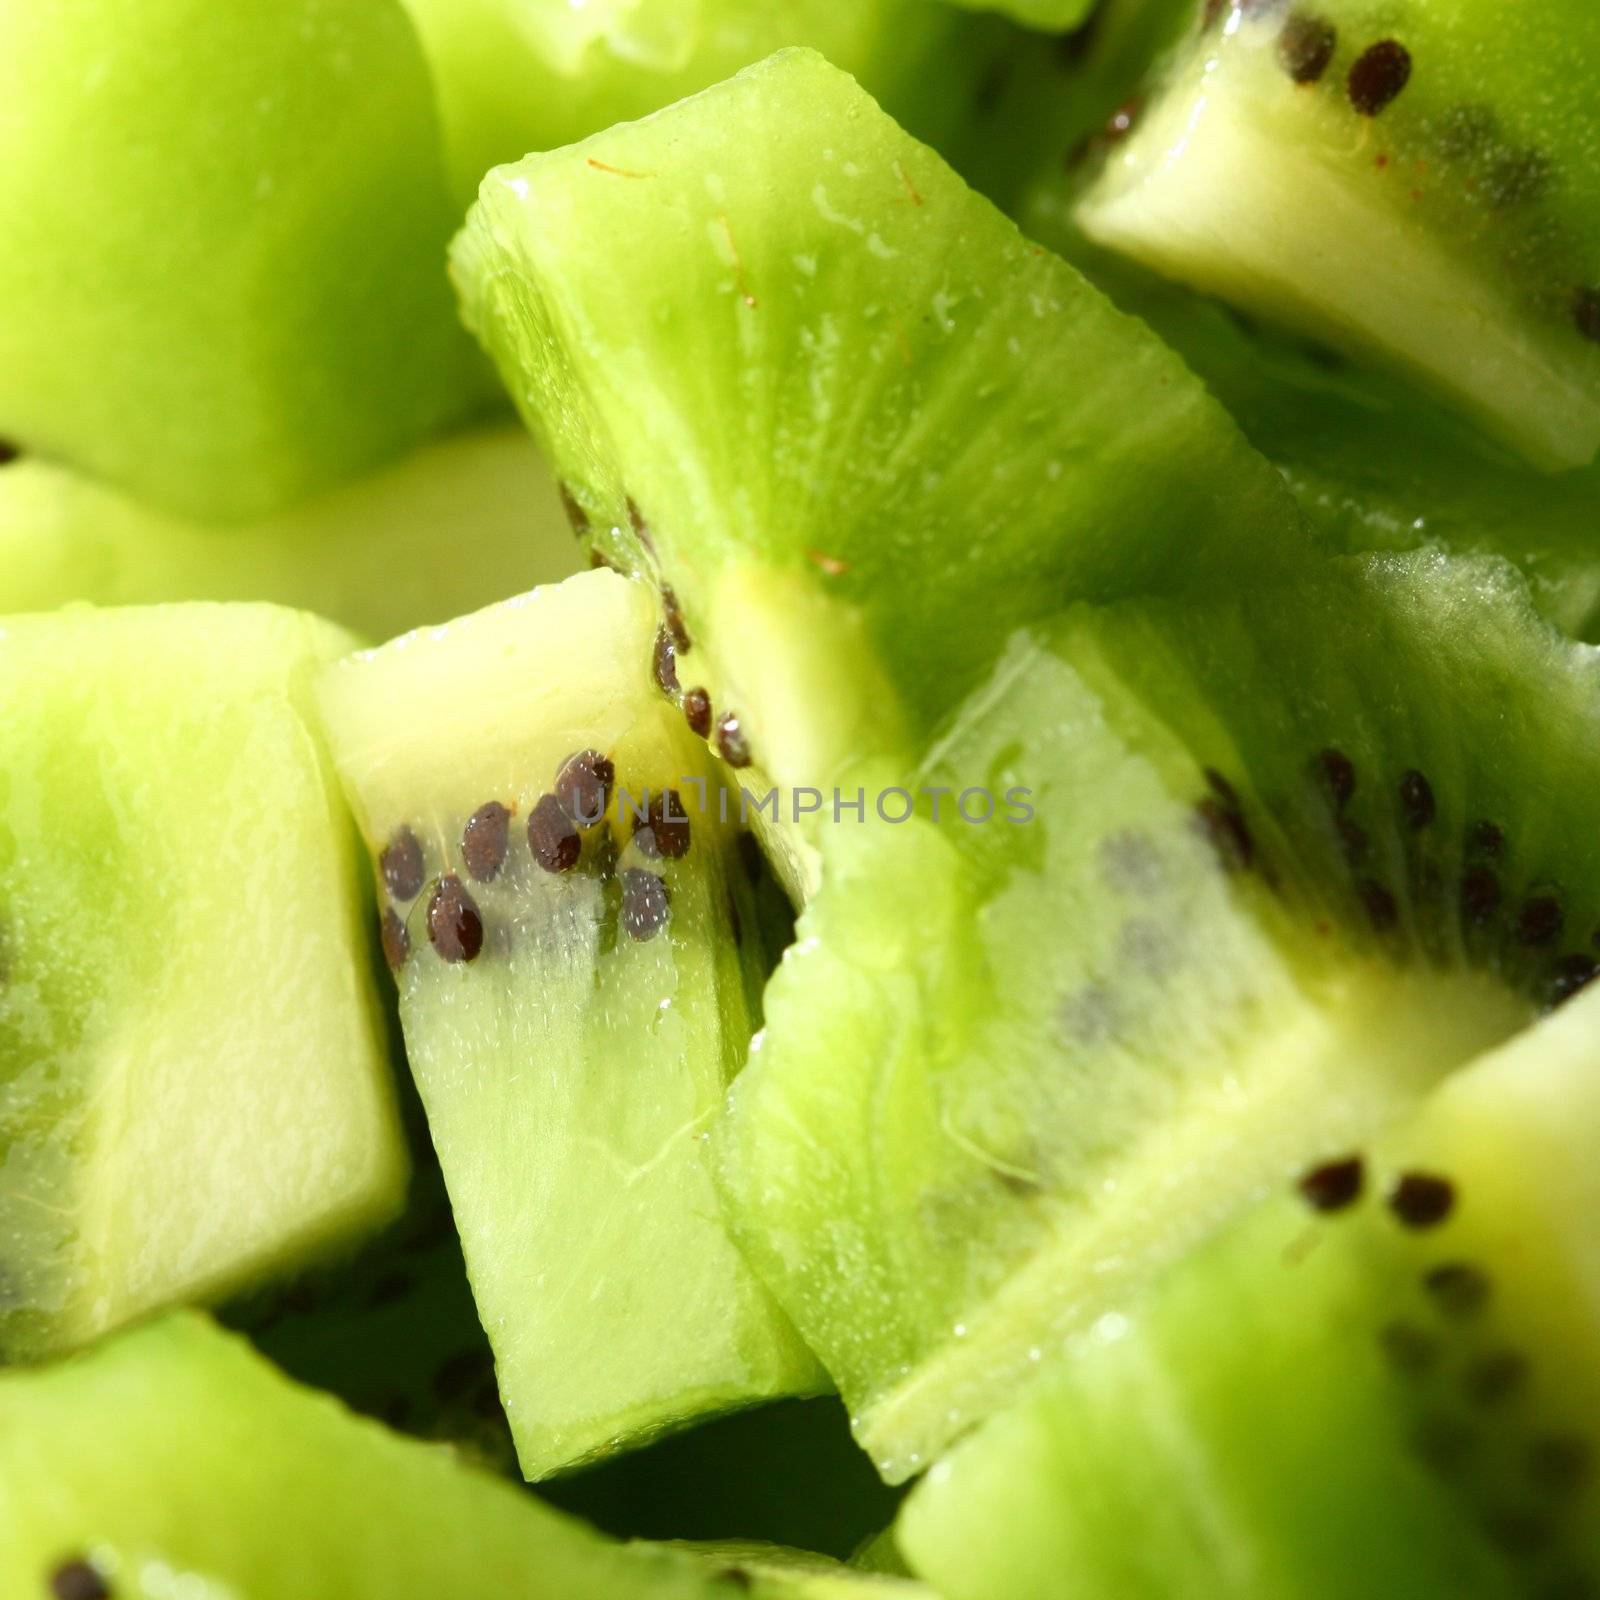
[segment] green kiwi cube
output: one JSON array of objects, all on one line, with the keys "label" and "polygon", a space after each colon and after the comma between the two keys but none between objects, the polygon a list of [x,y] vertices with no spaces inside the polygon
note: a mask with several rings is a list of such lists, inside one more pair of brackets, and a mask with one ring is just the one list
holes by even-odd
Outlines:
[{"label": "green kiwi cube", "polygon": [[1518,576],[1501,562],[1427,555],[1334,560],[1285,583],[1078,607],[1017,637],[989,680],[958,709],[909,788],[925,797],[918,816],[822,829],[822,882],[766,995],[765,1021],[717,1138],[737,1236],[841,1389],[860,1440],[890,1479],[925,1471],[951,1441],[1029,1388],[1065,1340],[1123,1303],[1268,1186],[1397,1120],[1439,1081],[1595,976],[1600,872],[1589,844],[1588,799],[1600,782],[1600,660],[1539,619]]},{"label": "green kiwi cube", "polygon": [[732,1243],[720,1218],[709,1135],[756,1023],[769,953],[726,793],[706,748],[662,689],[666,661],[653,590],[599,570],[337,664],[321,680],[319,695],[333,750],[377,867],[384,942],[397,981],[408,1053],[443,1170],[481,1318],[495,1352],[500,1392],[526,1475],[540,1479],[722,1410],[826,1386],[813,1359]]},{"label": "green kiwi cube", "polygon": [[548,469],[522,428],[500,422],[424,445],[395,463],[278,513],[243,524],[220,524],[161,511],[51,461],[25,455],[0,468],[0,613],[48,610],[81,599],[105,606],[191,601],[264,600],[321,614],[372,640],[450,618],[571,574],[582,561]]},{"label": "green kiwi cube", "polygon": [[380,1226],[400,1209],[407,1171],[365,914],[362,857],[310,706],[313,675],[352,647],[352,637],[322,620],[270,607],[193,605],[14,616],[0,626],[0,1168],[0,1352],[8,1359],[49,1355],[172,1302],[207,1300],[291,1270]]},{"label": "green kiwi cube", "polygon": [[1089,237],[1182,281],[1403,373],[1535,465],[1552,471],[1591,462],[1600,444],[1600,111],[1589,85],[1600,64],[1600,12],[1587,0],[1551,0],[1518,10],[1513,27],[1497,0],[1338,0],[1263,6],[1236,1],[1217,7],[1129,135],[1114,146],[1076,215]]},{"label": "green kiwi cube", "polygon": [[288,1381],[237,1336],[227,1335],[193,1313],[180,1312],[51,1368],[0,1375],[0,1590],[15,1597],[92,1596],[155,1600],[176,1595],[248,1595],[254,1600],[393,1600],[393,1596],[465,1597],[497,1593],[537,1600],[722,1600],[736,1592],[673,1552],[617,1547],[508,1484],[460,1462],[450,1451],[397,1437],[325,1396]]},{"label": "green kiwi cube", "polygon": [[601,556],[666,586],[686,643],[682,682],[707,690],[715,748],[750,771],[750,787],[824,785],[847,759],[877,753],[907,772],[933,725],[990,667],[1011,628],[1079,596],[1181,586],[1206,574],[1283,566],[1304,554],[1304,532],[1281,484],[1200,385],[1162,345],[978,197],[932,152],[901,131],[852,80],[809,51],[787,51],[659,115],[490,174],[453,255],[466,314],[587,517]]},{"label": "green kiwi cube", "polygon": [[1600,991],[1592,991],[1448,1081],[1403,1124],[1370,1145],[1326,1145],[1315,1164],[1134,1303],[1075,1340],[1038,1399],[994,1420],[934,1469],[901,1514],[900,1546],[947,1600],[1041,1600],[1096,1593],[1155,1599],[1175,1592],[1273,1600],[1294,1592],[1341,1600],[1381,1595],[1582,1595],[1600,1573],[1600,1380],[1594,1287],[1600,1260],[1591,1223],[1600,1199],[1592,1156],[1600,1056]]},{"label": "green kiwi cube", "polygon": [[0,26],[0,437],[133,491],[142,498],[200,518],[254,518],[381,461],[484,401],[478,361],[454,320],[441,256],[452,224],[430,79],[411,22],[394,0],[63,0],[5,7]]}]

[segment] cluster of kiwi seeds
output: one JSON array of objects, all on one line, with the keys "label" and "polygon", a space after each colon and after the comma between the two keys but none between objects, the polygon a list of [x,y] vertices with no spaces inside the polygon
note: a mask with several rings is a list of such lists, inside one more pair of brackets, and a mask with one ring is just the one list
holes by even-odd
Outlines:
[{"label": "cluster of kiwi seeds", "polygon": [[[733,770],[750,766],[753,757],[741,718],[734,711],[715,712],[708,689],[702,686],[681,687],[677,662],[694,648],[672,586],[659,582],[663,620],[653,648],[652,673],[662,692],[681,709],[689,727],[698,737],[708,740],[719,757]],[[613,564],[593,543],[593,525],[569,486],[562,482],[559,486],[563,507],[574,533],[590,548],[592,566],[612,568]],[[636,503],[628,499],[627,514],[632,534],[652,567],[659,565],[651,530]]]},{"label": "cluster of kiwi seeds", "polygon": [[[1542,1580],[1541,1600],[1600,1600],[1600,1582],[1561,1563],[1559,1555],[1561,1529],[1579,1492],[1592,1481],[1596,1460],[1594,1441],[1572,1430],[1543,1430],[1525,1418],[1537,1374],[1530,1354],[1495,1333],[1495,1281],[1482,1265],[1440,1248],[1459,1203],[1458,1183],[1448,1174],[1410,1169],[1395,1176],[1382,1193],[1390,1244],[1419,1257],[1407,1265],[1418,1290],[1411,1310],[1385,1320],[1374,1333],[1384,1364],[1409,1391],[1416,1419],[1410,1435],[1411,1449],[1428,1470],[1474,1497],[1482,1534],[1510,1559],[1528,1563]],[[1368,1193],[1367,1162],[1352,1153],[1318,1164],[1298,1180],[1299,1197],[1322,1219],[1355,1213]]]},{"label": "cluster of kiwi seeds", "polygon": [[[1398,885],[1416,916],[1416,932],[1426,951],[1447,966],[1453,953],[1493,972],[1548,1012],[1570,999],[1600,975],[1600,925],[1589,935],[1586,948],[1574,948],[1570,931],[1577,918],[1561,885],[1542,877],[1518,883],[1512,841],[1499,823],[1483,817],[1471,823],[1448,872],[1440,863],[1444,841],[1435,839],[1439,818],[1434,788],[1425,773],[1414,767],[1399,772],[1390,785],[1378,786],[1376,804],[1392,806],[1391,818],[1378,820],[1403,840],[1405,883]],[[1383,942],[1393,959],[1404,960],[1402,898],[1376,865],[1372,829],[1357,820],[1361,775],[1349,755],[1330,745],[1310,756],[1307,777],[1320,799],[1340,857],[1348,871],[1358,925]],[[1228,873],[1253,874],[1274,890],[1280,879],[1263,851],[1238,788],[1218,771],[1206,769],[1207,791],[1193,803],[1196,823]]]},{"label": "cluster of kiwi seeds", "polygon": [[[528,862],[553,878],[584,870],[620,889],[620,925],[631,939],[644,943],[656,937],[670,922],[671,898],[668,884],[652,864],[683,859],[691,847],[691,821],[676,789],[639,790],[642,809],[630,810],[631,838],[620,851],[613,832],[624,820],[611,814],[617,774],[612,758],[597,750],[585,749],[570,755],[555,772],[552,785],[531,807],[523,830]],[[391,970],[400,971],[412,954],[411,926],[399,908],[423,906],[427,941],[438,958],[447,963],[472,963],[485,945],[485,919],[470,884],[487,885],[499,879],[512,860],[514,808],[492,798],[473,811],[460,830],[455,854],[459,859],[431,876],[423,843],[409,823],[398,826],[378,856],[379,876],[389,899],[382,916],[382,945]]]}]

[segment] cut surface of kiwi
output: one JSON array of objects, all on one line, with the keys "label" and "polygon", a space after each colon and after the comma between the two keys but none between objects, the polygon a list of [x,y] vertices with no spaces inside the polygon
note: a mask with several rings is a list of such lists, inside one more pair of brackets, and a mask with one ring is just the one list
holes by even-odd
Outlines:
[{"label": "cut surface of kiwi", "polygon": [[295,1268],[374,1229],[399,1211],[407,1170],[364,910],[361,855],[309,704],[312,675],[352,646],[348,634],[318,619],[265,606],[188,605],[0,619],[0,1271],[0,1352],[10,1359],[46,1355],[173,1302],[212,1298]]},{"label": "cut surface of kiwi", "polygon": [[549,472],[522,428],[500,425],[475,429],[418,449],[400,462],[273,516],[240,525],[207,523],[161,512],[51,462],[26,456],[0,468],[0,613],[48,610],[79,599],[107,606],[195,600],[262,600],[317,612],[374,641],[457,616],[572,573],[582,561]]},{"label": "cut surface of kiwi", "polygon": [[747,775],[750,788],[824,786],[846,761],[876,753],[907,773],[933,725],[988,669],[1013,626],[1057,609],[1069,597],[1177,587],[1203,573],[1284,565],[1304,551],[1301,524],[1278,479],[1170,352],[965,186],[938,157],[897,128],[850,79],[809,51],[787,51],[660,115],[493,174],[453,252],[466,313],[588,519],[600,554],[665,586],[681,631],[679,680],[707,691],[711,742]]},{"label": "cut surface of kiwi", "polygon": [[816,1364],[733,1246],[720,1219],[708,1136],[729,1080],[743,1061],[768,963],[760,911],[712,758],[662,691],[655,592],[600,570],[343,662],[324,675],[319,695],[335,756],[376,864],[385,949],[394,968],[409,1059],[425,1106],[524,1473],[539,1479],[721,1410],[826,1387]]},{"label": "cut surface of kiwi", "polygon": [[440,257],[453,223],[431,86],[417,38],[398,0],[285,0],[265,8],[248,0],[65,0],[46,6],[6,6],[0,24],[0,436],[188,516],[257,518],[402,451],[488,400],[482,365],[454,319]]},{"label": "cut surface of kiwi", "polygon": [[1074,1343],[1038,1400],[995,1419],[933,1471],[908,1502],[897,1531],[903,1549],[948,1600],[1047,1600],[1095,1594],[1235,1597],[1418,1595],[1559,1596],[1591,1593],[1600,1571],[1600,1366],[1595,1337],[1600,1262],[1591,1221],[1600,1202],[1592,1156],[1600,1056],[1600,992],[1593,991],[1445,1083],[1411,1118],[1369,1146],[1327,1146],[1304,1174],[1178,1268],[1125,1315],[1111,1315]]},{"label": "cut surface of kiwi", "polygon": [[1600,115],[1587,85],[1600,58],[1600,11],[1586,0],[1558,0],[1519,12],[1514,30],[1495,0],[1320,0],[1315,6],[1235,3],[1215,13],[1079,206],[1078,220],[1093,239],[1185,282],[1402,372],[1543,469],[1588,464],[1600,445]]},{"label": "cut surface of kiwi", "polygon": [[991,678],[954,716],[917,776],[918,817],[824,829],[822,882],[766,995],[765,1020],[719,1133],[731,1216],[746,1250],[838,1383],[864,1446],[892,1480],[922,1471],[952,1439],[1026,1388],[1072,1331],[1117,1308],[1158,1267],[1185,1254],[1259,1190],[1394,1120],[1449,1072],[1499,1043],[1594,976],[1600,869],[1584,820],[1600,754],[1600,661],[1541,621],[1504,563],[1417,555],[1332,561],[1281,587],[1075,608],[1049,627],[1019,635]]},{"label": "cut surface of kiwi", "polygon": [[398,1595],[457,1597],[498,1593],[548,1600],[582,1596],[620,1600],[729,1600],[737,1591],[673,1552],[614,1546],[519,1489],[459,1462],[450,1451],[404,1439],[285,1379],[238,1337],[224,1334],[196,1314],[182,1313],[135,1330],[56,1367],[0,1376],[0,1589],[19,1600],[78,1597],[155,1600],[173,1596],[249,1595],[254,1600],[389,1600]]}]

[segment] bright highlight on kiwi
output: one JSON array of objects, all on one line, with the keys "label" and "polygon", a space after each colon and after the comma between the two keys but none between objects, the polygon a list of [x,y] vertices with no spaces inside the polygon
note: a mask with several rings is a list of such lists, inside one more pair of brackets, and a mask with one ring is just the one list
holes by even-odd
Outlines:
[{"label": "bright highlight on kiwi", "polygon": [[292,0],[268,16],[233,2],[70,0],[0,15],[0,581],[0,1589],[9,1600],[393,1600],[394,1595],[797,1600],[1585,1600],[1600,1593],[1600,1317],[1592,1150],[1600,1125],[1600,255],[1600,31],[1577,0],[1496,9],[1478,0],[465,0]]}]

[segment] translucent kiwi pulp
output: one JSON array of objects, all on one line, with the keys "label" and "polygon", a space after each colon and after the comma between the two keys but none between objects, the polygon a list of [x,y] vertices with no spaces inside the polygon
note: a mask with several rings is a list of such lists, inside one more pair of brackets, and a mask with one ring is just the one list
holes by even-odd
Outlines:
[{"label": "translucent kiwi pulp", "polygon": [[377,865],[384,942],[398,985],[407,1046],[451,1199],[482,1321],[495,1351],[500,1390],[525,1474],[538,1479],[722,1409],[825,1386],[812,1359],[737,1253],[720,1222],[707,1140],[728,1080],[742,1063],[768,962],[760,911],[715,764],[651,675],[658,633],[655,594],[610,572],[594,572],[337,665],[320,685],[333,750]]},{"label": "translucent kiwi pulp", "polygon": [[0,1588],[7,1596],[150,1599],[176,1595],[249,1595],[254,1600],[387,1600],[402,1594],[447,1597],[509,1591],[536,1600],[591,1596],[621,1600],[729,1600],[740,1591],[673,1552],[613,1546],[512,1485],[482,1474],[440,1449],[402,1438],[285,1379],[246,1345],[190,1313],[137,1329],[64,1364],[0,1375]]},{"label": "translucent kiwi pulp", "polygon": [[0,436],[182,514],[206,520],[259,518],[402,451],[486,402],[485,373],[453,317],[439,258],[452,224],[432,90],[418,41],[398,0],[284,0],[265,8],[248,0],[66,0],[47,6],[6,6],[0,21]]},{"label": "translucent kiwi pulp", "polygon": [[566,481],[601,557],[666,586],[681,635],[681,686],[706,690],[712,739],[731,761],[750,763],[749,787],[825,785],[847,760],[877,753],[903,776],[943,712],[989,669],[1009,630],[1074,596],[1179,586],[1199,573],[1284,565],[1303,552],[1302,528],[1278,481],[1199,385],[1154,339],[967,189],[937,157],[896,128],[848,78],[808,51],[789,51],[651,119],[491,174],[453,255],[466,314]]},{"label": "translucent kiwi pulp", "polygon": [[330,623],[267,606],[186,605],[0,618],[0,1187],[0,1355],[9,1360],[49,1355],[170,1304],[209,1299],[288,1275],[379,1228],[400,1210],[407,1170],[363,904],[363,862],[310,706],[310,678],[355,642]]},{"label": "translucent kiwi pulp", "polygon": [[1600,1367],[1596,1355],[1593,1133],[1600,1034],[1600,993],[1593,992],[1448,1082],[1410,1120],[1370,1146],[1326,1146],[1295,1186],[1242,1219],[1134,1306],[1078,1339],[1038,1400],[991,1422],[931,1475],[903,1512],[898,1538],[916,1566],[950,1600],[1045,1600],[1078,1595],[1271,1597],[1586,1596],[1600,1579]]},{"label": "translucent kiwi pulp", "polygon": [[[581,140],[620,121],[639,118],[694,93],[785,46],[814,47],[885,100],[923,136],[938,143],[965,125],[973,97],[1009,40],[1009,29],[921,0],[649,0],[436,0],[404,0],[418,27],[438,85],[453,182],[461,207],[469,203],[489,168]],[[1083,10],[1083,0],[1042,0],[1043,4]]]},{"label": "translucent kiwi pulp", "polygon": [[457,615],[576,571],[582,561],[548,471],[523,429],[502,425],[472,430],[423,448],[393,466],[259,522],[226,526],[167,515],[44,460],[26,456],[0,468],[0,613],[48,610],[76,600],[119,605],[194,600],[262,599],[315,611],[375,640]]},{"label": "translucent kiwi pulp", "polygon": [[957,713],[918,774],[923,814],[910,822],[827,829],[821,885],[766,996],[766,1022],[719,1131],[727,1196],[742,1244],[841,1388],[864,1446],[892,1479],[919,1472],[956,1436],[1027,1387],[1072,1332],[1121,1305],[1160,1264],[1182,1256],[1259,1189],[1387,1123],[1449,1073],[1594,977],[1600,870],[1583,814],[1600,743],[1600,664],[1544,625],[1503,563],[1413,556],[1335,562],[1283,588],[1072,609],[1060,623],[1019,635],[993,676]]},{"label": "translucent kiwi pulp", "polygon": [[1184,281],[1403,371],[1543,468],[1567,468],[1593,460],[1600,434],[1600,115],[1586,86],[1600,57],[1600,13],[1586,0],[1559,0],[1518,11],[1513,25],[1495,0],[1299,0],[1213,7],[1212,20],[1126,140],[1116,146],[1077,214],[1090,237]]}]

